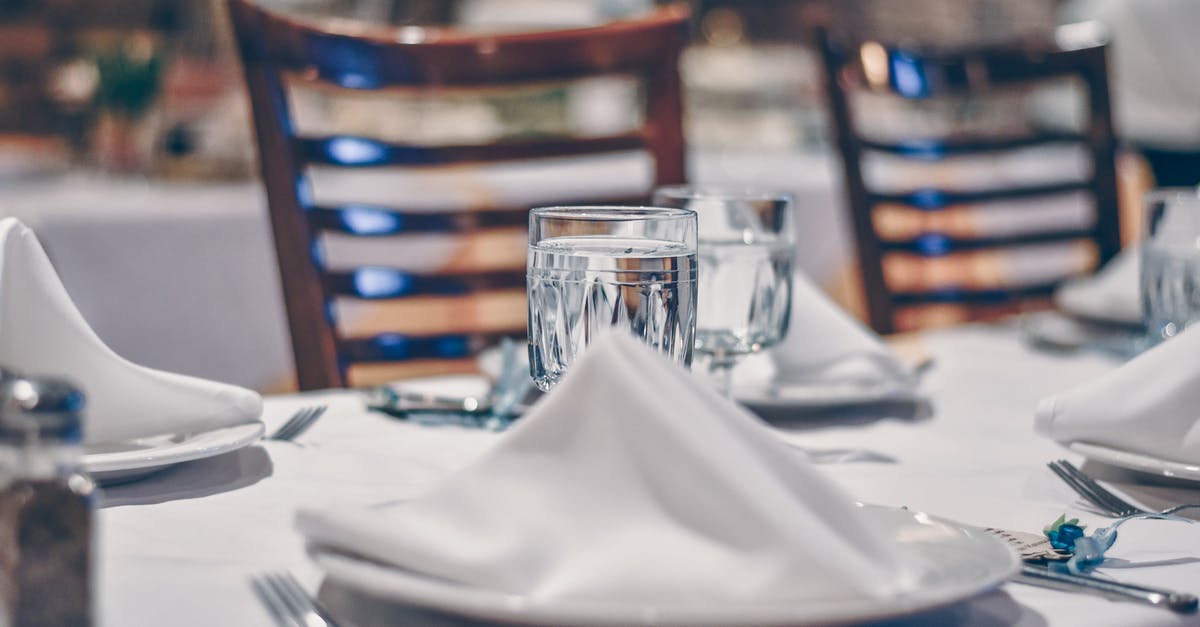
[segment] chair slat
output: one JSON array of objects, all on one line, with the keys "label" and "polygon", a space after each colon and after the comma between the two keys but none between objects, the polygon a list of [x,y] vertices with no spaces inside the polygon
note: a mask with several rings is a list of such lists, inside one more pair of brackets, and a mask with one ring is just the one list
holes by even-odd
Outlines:
[{"label": "chair slat", "polygon": [[336,271],[325,274],[326,291],[332,296],[343,296],[371,300],[393,299],[420,296],[432,296],[462,295],[482,291],[525,287],[524,270],[514,271],[477,272],[454,274],[420,274],[393,268],[372,266],[358,268],[351,271]]},{"label": "chair slat", "polygon": [[959,252],[1078,240],[1090,240],[1095,234],[1093,229],[1073,229],[1056,231],[1029,233],[998,237],[963,238],[950,236],[940,232],[926,232],[915,238],[901,241],[891,240],[880,240],[880,247],[887,252],[909,252],[928,257],[939,257]]},{"label": "chair slat", "polygon": [[877,152],[885,153],[922,161],[938,161],[949,157],[996,152],[1054,144],[1085,142],[1087,138],[1080,133],[1057,132],[1046,132],[1031,135],[1002,137],[911,138],[892,142],[863,139],[862,144],[863,148]]},{"label": "chair slat", "polygon": [[[306,213],[311,227],[318,231],[335,232],[358,236],[390,236],[418,233],[463,233],[486,229],[527,226],[530,205],[477,207],[467,210],[453,210],[405,209],[357,203],[334,206],[321,205],[310,207]],[[588,199],[586,204],[619,205],[644,205],[647,199],[643,196],[623,196],[619,197]],[[549,199],[537,202],[538,206],[574,205],[582,202],[577,199]]]},{"label": "chair slat", "polygon": [[895,306],[907,306],[923,304],[951,304],[994,305],[1051,295],[1058,286],[1058,281],[1027,286],[1018,286],[1002,289],[975,289],[958,286],[946,287],[924,292],[901,292],[893,294],[891,298]]},{"label": "chair slat", "polygon": [[966,191],[926,188],[900,193],[868,192],[868,199],[871,204],[876,205],[886,203],[903,205],[926,211],[938,211],[954,206],[971,204],[986,208],[989,203],[1002,200],[1061,195],[1081,191],[1089,191],[1093,188],[1088,181],[1070,181],[1063,182],[1007,187],[999,187]]},{"label": "chair slat", "polygon": [[523,335],[525,328],[489,333],[470,333],[429,336],[417,336],[394,333],[382,334],[367,338],[344,338],[339,340],[339,354],[344,364],[390,362],[420,359],[460,359],[469,357],[499,342],[502,338]]},{"label": "chair slat", "polygon": [[301,137],[295,140],[296,158],[302,163],[348,167],[431,166],[478,163],[574,156],[634,150],[647,146],[644,137],[640,131],[600,137],[522,140],[472,145],[429,146],[391,143],[364,137],[345,135],[315,138]]},{"label": "chair slat", "polygon": [[525,226],[528,221],[528,208],[513,208],[490,210],[452,211],[401,211],[372,205],[351,204],[338,207],[319,206],[308,210],[309,222],[315,230],[345,233],[358,236],[391,236],[416,233],[461,233],[481,229]]}]

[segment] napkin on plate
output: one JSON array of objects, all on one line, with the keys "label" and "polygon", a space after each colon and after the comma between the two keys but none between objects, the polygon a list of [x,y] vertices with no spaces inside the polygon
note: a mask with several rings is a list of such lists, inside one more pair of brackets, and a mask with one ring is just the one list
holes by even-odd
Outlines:
[{"label": "napkin on plate", "polygon": [[1193,327],[1141,354],[1118,368],[1068,391],[1041,401],[1036,410],[1035,424],[1037,431],[1061,443],[1082,442],[1102,445],[1184,463],[1200,463],[1200,360],[1200,327]]},{"label": "napkin on plate", "polygon": [[809,383],[827,381],[902,381],[912,379],[912,374],[878,335],[845,312],[803,273],[798,272],[793,275],[791,315],[788,334],[781,344],[763,354],[752,356],[736,369],[734,375],[735,387],[750,386],[773,379],[779,383]]},{"label": "napkin on plate", "polygon": [[159,435],[198,432],[257,420],[262,410],[262,399],[256,392],[229,385],[156,370],[129,363],[109,349],[88,325],[71,300],[34,233],[14,218],[0,219],[0,364],[23,374],[60,376],[81,387],[87,398],[84,419],[85,443],[105,443]]},{"label": "napkin on plate", "polygon": [[1132,247],[1122,251],[1094,274],[1066,281],[1054,292],[1053,299],[1056,307],[1067,313],[1092,320],[1139,326],[1143,320],[1142,305],[1140,299],[1139,277],[1140,259],[1138,248]]},{"label": "napkin on plate", "polygon": [[482,458],[411,500],[365,509],[303,509],[297,523],[315,551],[354,555],[400,569],[476,587],[547,600],[678,603],[882,599],[911,588],[915,569],[902,559],[881,531],[865,525],[856,506],[795,450],[785,444],[759,420],[707,388],[706,384],[622,333],[599,337],[554,391],[542,399]]}]

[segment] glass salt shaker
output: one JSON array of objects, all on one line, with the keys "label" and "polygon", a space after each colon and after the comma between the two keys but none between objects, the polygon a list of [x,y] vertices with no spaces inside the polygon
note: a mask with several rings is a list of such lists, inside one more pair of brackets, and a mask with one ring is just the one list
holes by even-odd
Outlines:
[{"label": "glass salt shaker", "polygon": [[66,382],[47,378],[0,377],[0,596],[4,611],[0,621],[12,625],[91,625],[92,617],[93,482],[80,470],[81,412],[84,402],[84,394]]}]

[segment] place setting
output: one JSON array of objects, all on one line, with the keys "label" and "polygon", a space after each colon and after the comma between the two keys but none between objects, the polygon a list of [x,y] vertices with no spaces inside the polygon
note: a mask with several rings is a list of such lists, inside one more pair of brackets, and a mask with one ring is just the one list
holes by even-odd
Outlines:
[{"label": "place setting", "polygon": [[78,386],[85,400],[81,468],[103,486],[138,480],[175,465],[236,451],[261,439],[264,433],[261,395],[239,387],[151,369],[131,363],[111,351],[89,327],[72,302],[33,232],[14,218],[0,219],[0,300],[3,304],[3,327],[0,331],[0,362],[16,369],[13,376],[50,374]]},{"label": "place setting", "polygon": [[[325,589],[350,590],[379,601],[480,619],[527,624],[823,624],[897,618],[943,606],[995,589],[1019,571],[1019,559],[1007,542],[989,531],[904,508],[857,503],[820,474],[819,457],[794,446],[739,403],[736,371],[688,371],[693,349],[734,361],[780,341],[794,307],[790,264],[771,260],[773,245],[792,255],[791,236],[765,235],[756,201],[696,192],[683,207],[551,207],[530,211],[529,360],[521,360],[509,342],[486,358],[497,384],[454,395],[455,378],[434,378],[375,389],[369,406],[427,425],[430,416],[454,415],[442,424],[488,426],[485,417],[521,387],[505,380],[514,366],[541,391],[539,399],[502,427],[498,442],[480,458],[417,495],[378,504],[327,503],[302,505],[296,521],[311,556],[327,577]],[[798,330],[818,332],[812,365],[790,371],[835,377],[877,368],[898,376],[899,363],[882,344],[805,283]],[[724,270],[738,276],[769,274],[751,285],[769,292],[722,303],[722,289],[701,277]],[[741,233],[706,258],[704,232],[719,225]],[[330,592],[324,599],[333,615],[356,615]],[[830,405],[878,400],[869,395],[832,397]],[[786,199],[766,204],[780,218],[792,211]],[[739,347],[748,321],[759,335]],[[770,317],[753,309],[765,300]],[[356,616],[356,622],[373,625],[371,616]],[[258,595],[269,595],[260,579]]]},{"label": "place setting", "polygon": [[1058,350],[1094,350],[1125,360],[1180,332],[1196,317],[1198,307],[1189,291],[1197,255],[1191,241],[1200,230],[1200,196],[1194,188],[1162,188],[1146,192],[1142,206],[1142,236],[1140,241],[1124,249],[1095,273],[1065,281],[1053,293],[1054,310],[1028,314],[1020,321],[1023,334],[1033,345]]}]

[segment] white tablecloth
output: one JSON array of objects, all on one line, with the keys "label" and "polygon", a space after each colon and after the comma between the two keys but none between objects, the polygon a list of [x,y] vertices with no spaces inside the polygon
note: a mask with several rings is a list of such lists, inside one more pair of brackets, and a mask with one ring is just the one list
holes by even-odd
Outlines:
[{"label": "white tablecloth", "polygon": [[[24,182],[0,182],[0,217],[17,216],[37,232],[71,295],[93,328],[119,355],[149,366],[270,391],[294,389],[291,352],[263,191],[258,182],[184,183],[110,178],[79,173]],[[459,169],[439,173],[423,172],[386,178],[359,171],[316,177],[317,198],[383,203],[408,203],[433,209],[488,200],[537,203],[543,200],[593,197],[597,194],[632,195],[646,191],[652,182],[645,160],[632,155],[586,163],[564,163],[534,167]],[[831,278],[850,256],[849,230],[844,224],[839,180],[825,154],[703,153],[692,156],[691,179],[703,184],[736,184],[792,191],[798,198],[800,239],[799,265],[820,281]],[[431,257],[427,246],[413,254],[425,262]]]},{"label": "white tablecloth", "polygon": [[[366,412],[358,397],[348,392],[271,397],[267,404],[267,427],[276,426],[297,407],[316,402],[329,402],[330,410],[298,443],[264,442],[232,454],[178,466],[149,479],[108,490],[99,517],[99,612],[104,625],[271,625],[246,584],[251,573],[289,568],[315,591],[322,575],[306,557],[292,518],[298,506],[346,499],[369,503],[403,497],[472,460],[503,436],[465,429],[422,427]],[[1100,356],[1037,353],[1021,344],[1012,327],[961,327],[925,335],[925,346],[936,362],[922,386],[932,400],[931,416],[895,418],[869,413],[819,420],[798,417],[775,421],[784,437],[810,449],[865,449],[892,461],[833,464],[822,467],[846,489],[863,502],[909,507],[972,524],[1036,532],[1064,511],[1095,527],[1106,520],[1088,513],[1044,465],[1053,458],[1081,459],[1032,433],[1032,411],[1038,399],[1113,368],[1116,363]],[[1183,617],[1143,606],[1011,584],[968,602],[911,619],[902,624],[1104,626],[1200,624],[1200,616]],[[1116,578],[1200,593],[1200,527],[1150,520],[1125,526],[1103,572]],[[1159,485],[1128,488],[1149,506],[1200,501],[1200,489]],[[1127,483],[1132,477],[1107,468],[1106,475]]]}]

